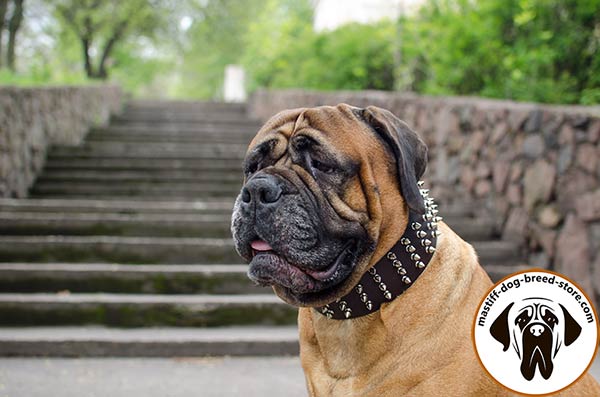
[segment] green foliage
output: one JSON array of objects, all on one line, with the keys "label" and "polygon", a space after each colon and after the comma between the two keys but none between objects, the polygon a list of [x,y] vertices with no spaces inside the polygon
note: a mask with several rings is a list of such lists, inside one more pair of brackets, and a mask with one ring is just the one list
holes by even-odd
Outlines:
[{"label": "green foliage", "polygon": [[300,87],[326,90],[343,89],[377,89],[388,90],[393,88],[393,50],[394,25],[388,21],[371,25],[349,24],[334,31],[317,33],[312,30],[313,11],[309,1],[272,1],[267,4],[259,18],[249,26],[246,51],[242,62],[249,73],[251,90],[259,86],[274,88],[285,88]]},{"label": "green foliage", "polygon": [[[332,31],[318,32],[313,31],[314,0],[26,0],[27,10],[19,40],[17,73],[0,71],[0,84],[78,83],[85,81],[90,68],[84,62],[83,39],[87,37],[89,65],[97,78],[108,76],[135,95],[214,99],[221,98],[225,65],[242,64],[247,72],[247,84],[250,91],[259,87],[276,88],[298,87],[325,90],[393,89],[435,95],[476,95],[538,102],[600,104],[600,0],[427,0],[417,12],[408,14],[396,21],[383,21],[369,25],[349,24]],[[193,22],[188,29],[181,27],[180,21],[184,16]]]},{"label": "green foliage", "polygon": [[194,6],[190,11],[195,21],[186,33],[186,39],[183,45],[183,54],[177,83],[175,89],[175,95],[181,97],[210,98],[220,98],[223,84],[225,65],[237,63],[244,51],[244,39],[250,22],[256,18],[263,2],[259,0],[211,0],[191,2]]},{"label": "green foliage", "polygon": [[416,17],[401,19],[403,63],[398,74],[403,77],[398,86],[419,92],[433,94],[479,95],[492,97],[551,103],[597,103],[600,96],[600,34],[600,0],[481,0],[477,1],[457,0],[430,0]]}]

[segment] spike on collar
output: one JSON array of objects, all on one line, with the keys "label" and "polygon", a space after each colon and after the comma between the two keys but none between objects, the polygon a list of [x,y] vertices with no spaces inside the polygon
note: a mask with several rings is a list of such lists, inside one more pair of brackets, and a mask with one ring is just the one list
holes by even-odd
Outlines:
[{"label": "spike on collar", "polygon": [[[406,291],[424,271],[436,250],[437,238],[440,233],[437,229],[437,224],[442,218],[437,215],[437,207],[432,198],[428,198],[428,189],[419,190],[425,201],[426,211],[423,215],[410,211],[408,223],[404,233],[392,248],[372,267],[366,272],[351,292],[338,300],[316,309],[320,313],[330,319],[342,320],[356,318],[373,313],[380,309],[382,304],[392,301]],[[423,187],[423,182],[419,181],[419,187]]]}]

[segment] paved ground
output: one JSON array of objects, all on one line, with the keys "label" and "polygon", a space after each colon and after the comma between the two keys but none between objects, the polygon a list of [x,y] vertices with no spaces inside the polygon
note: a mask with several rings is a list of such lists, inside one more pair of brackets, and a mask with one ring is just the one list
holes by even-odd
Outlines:
[{"label": "paved ground", "polygon": [[[303,376],[297,357],[279,357],[277,358],[217,358],[171,359],[34,359],[8,358],[0,359],[0,397],[134,397],[138,396],[149,397],[243,397],[300,397],[306,395]],[[596,379],[600,379],[600,360],[596,360],[591,370]]]},{"label": "paved ground", "polygon": [[134,397],[138,396],[149,397],[243,397],[306,397],[303,375],[297,357],[278,358],[207,358],[173,359],[22,359],[0,359],[0,397]]}]

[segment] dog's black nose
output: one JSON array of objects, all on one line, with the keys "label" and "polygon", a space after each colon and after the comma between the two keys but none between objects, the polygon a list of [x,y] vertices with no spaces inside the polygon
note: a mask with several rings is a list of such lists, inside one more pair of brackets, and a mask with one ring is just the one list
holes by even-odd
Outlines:
[{"label": "dog's black nose", "polygon": [[241,194],[241,198],[243,205],[248,206],[253,203],[257,206],[268,206],[277,203],[282,194],[282,189],[277,182],[277,180],[274,176],[268,175],[261,175],[250,180],[242,189]]}]

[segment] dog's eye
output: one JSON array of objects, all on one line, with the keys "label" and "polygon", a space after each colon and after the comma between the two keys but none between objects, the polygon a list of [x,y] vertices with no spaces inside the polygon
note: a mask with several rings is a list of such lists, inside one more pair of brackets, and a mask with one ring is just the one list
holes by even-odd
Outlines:
[{"label": "dog's eye", "polygon": [[327,174],[331,173],[335,170],[334,169],[333,167],[314,159],[311,159],[311,168],[315,169]]}]

